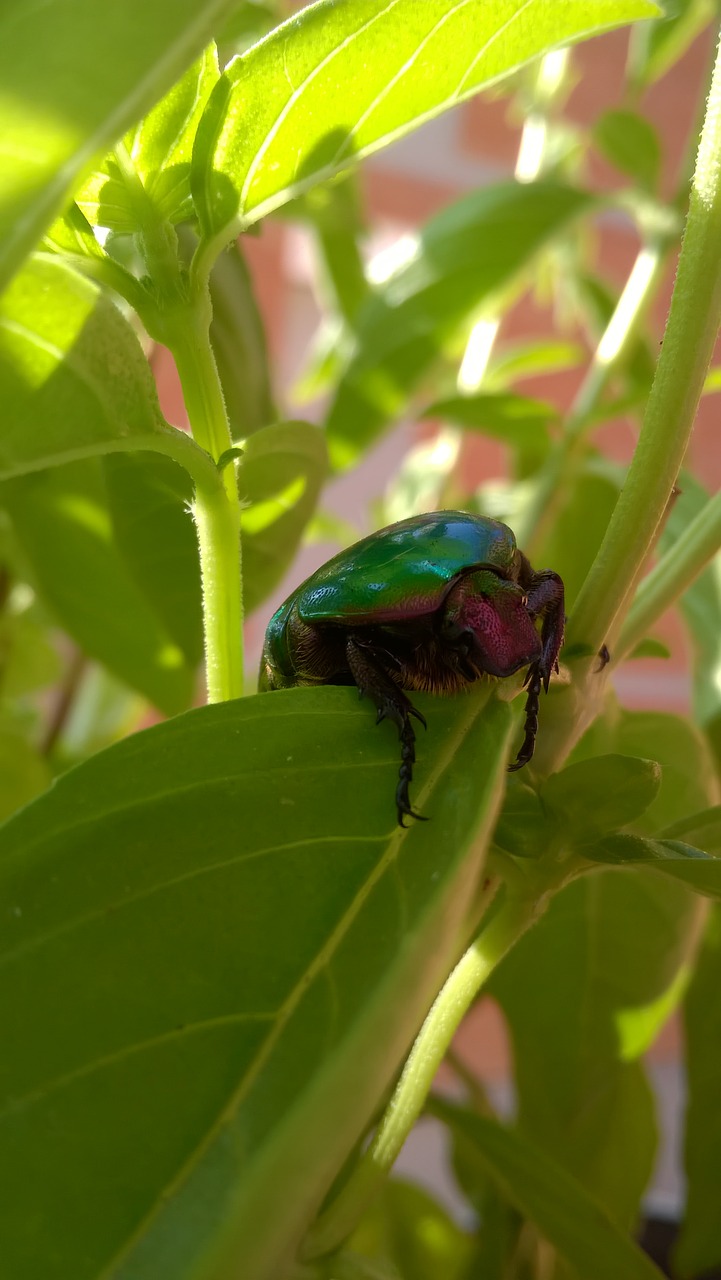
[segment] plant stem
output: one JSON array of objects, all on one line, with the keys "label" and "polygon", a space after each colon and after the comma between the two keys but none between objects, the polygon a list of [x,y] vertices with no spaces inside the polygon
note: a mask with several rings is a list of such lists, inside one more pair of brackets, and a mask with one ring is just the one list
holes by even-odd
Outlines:
[{"label": "plant stem", "polygon": [[309,1233],[303,1249],[303,1257],[310,1260],[336,1249],[352,1230],[393,1164],[421,1112],[437,1071],[461,1021],[488,977],[506,953],[545,909],[547,897],[507,895],[492,918],[452,971],[434,1002],[416,1039],[383,1119],[371,1144],[340,1193],[318,1219]]},{"label": "plant stem", "polygon": [[594,652],[615,634],[636,580],[647,557],[668,502],[687,447],[721,315],[721,60],[717,54],[690,198],[688,217],[665,336],[635,455],[599,552],[580,593],[569,625],[569,642],[587,644]]},{"label": "plant stem", "polygon": [[611,379],[625,360],[642,324],[649,305],[655,294],[664,270],[669,243],[668,239],[658,238],[652,243],[642,246],[620,297],[603,334],[566,420],[563,436],[540,473],[529,504],[516,520],[515,529],[518,542],[530,555],[553,518],[558,502],[566,491],[569,474],[580,452],[590,419]]},{"label": "plant stem", "polygon": [[696,579],[721,546],[721,492],[710,500],[685,529],[676,542],[641,584],[614,648],[613,659],[615,664],[621,661],[647,633],[653,624]]},{"label": "plant stem", "polygon": [[[235,468],[232,462],[223,470],[220,491],[211,492],[197,488],[194,514],[198,535],[203,598],[208,701],[214,703],[243,695],[243,633],[240,507]],[[223,396],[205,318],[192,304],[187,310],[179,310],[168,323],[167,341],[174,357],[194,438],[216,462],[232,445]]]}]

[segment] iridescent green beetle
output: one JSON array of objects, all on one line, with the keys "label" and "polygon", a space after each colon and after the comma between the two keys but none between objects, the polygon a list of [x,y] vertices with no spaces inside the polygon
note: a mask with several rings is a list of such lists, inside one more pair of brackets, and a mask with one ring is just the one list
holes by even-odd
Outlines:
[{"label": "iridescent green beetle", "polygon": [[425,722],[404,691],[455,692],[485,675],[504,678],[527,666],[528,670],[524,739],[511,770],[524,766],[533,755],[537,730],[540,691],[555,670],[564,632],[564,588],[560,575],[550,570],[535,571],[517,546],[512,530],[500,522],[456,511],[441,511],[408,518],[368,536],[328,561],[295,590],[273,616],[266,631],[259,682],[260,691],[303,685],[354,684],[377,705],[377,722],[389,717],[398,727],[402,758],[395,798],[400,826],[406,815],[419,818],[410,805],[409,790],[415,758],[415,734],[410,717]]}]

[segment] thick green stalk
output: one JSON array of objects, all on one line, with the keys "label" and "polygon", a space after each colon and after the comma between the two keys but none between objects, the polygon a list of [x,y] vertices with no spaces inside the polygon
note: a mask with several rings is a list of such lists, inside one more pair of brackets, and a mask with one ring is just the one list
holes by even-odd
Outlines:
[{"label": "thick green stalk", "polygon": [[[224,467],[220,491],[212,494],[197,488],[194,513],[198,536],[203,598],[208,701],[215,702],[243,696],[243,632],[240,506],[234,462]],[[183,390],[185,403],[194,439],[217,462],[232,446],[223,395],[205,321],[192,304],[185,310],[179,310],[168,323],[166,340],[173,354]]]},{"label": "thick green stalk", "polygon": [[717,54],[690,198],[687,223],[664,340],[635,455],[601,548],[577,600],[569,626],[569,642],[586,644],[595,652],[606,640],[612,643],[636,581],[654,541],[686,451],[721,317],[721,60]]},{"label": "thick green stalk", "polygon": [[614,648],[613,657],[615,663],[620,662],[635,647],[661,615],[694,581],[721,547],[721,494],[716,494],[684,530],[678,540],[641,584]]},{"label": "thick green stalk", "polygon": [[506,953],[545,909],[546,897],[507,895],[496,913],[455,967],[436,998],[417,1037],[376,1135],[343,1189],[311,1229],[302,1250],[305,1260],[321,1256],[335,1250],[350,1233],[395,1161],[409,1133],[420,1114],[438,1069],[459,1025],[487,978]]}]

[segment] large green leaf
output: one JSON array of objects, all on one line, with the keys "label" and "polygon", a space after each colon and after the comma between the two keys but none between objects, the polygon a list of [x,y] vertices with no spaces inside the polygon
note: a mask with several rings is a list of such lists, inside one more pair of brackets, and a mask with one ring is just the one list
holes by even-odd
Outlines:
[{"label": "large green leaf", "polygon": [[697,930],[698,902],[677,885],[636,871],[598,873],[573,883],[554,899],[545,917],[514,947],[491,980],[490,991],[499,1000],[509,1022],[515,1054],[521,1130],[569,1170],[602,1202],[611,1217],[625,1228],[631,1225],[653,1166],[655,1128],[652,1099],[638,1057],[647,1048],[678,996],[680,978]]},{"label": "large green leaf", "polygon": [[418,380],[439,359],[444,343],[484,300],[517,278],[538,250],[572,218],[591,207],[590,195],[553,183],[520,184],[509,182],[475,191],[427,222],[411,257],[360,310],[355,327],[357,346],[343,375],[327,419],[331,460],[338,466],[350,464],[368,446],[388,420],[402,408]]},{"label": "large green leaf", "polygon": [[379,0],[321,0],[301,11],[228,67],[213,92],[199,130],[193,158],[192,184],[196,206],[206,236],[222,235],[229,240],[234,227],[250,224],[319,181],[379,148],[550,49],[634,19],[657,16],[658,8],[647,0],[566,0],[562,6],[550,0]]},{"label": "large green leaf", "polygon": [[160,432],[164,427],[150,370],[135,333],[114,304],[92,283],[58,259],[40,256],[30,261],[4,294],[0,306],[0,400],[4,409],[0,421],[0,479],[41,465],[51,465],[73,456],[73,451],[130,436]]},{"label": "large green leaf", "polygon": [[0,987],[6,1042],[0,1065],[2,1093],[0,1252],[12,1280],[94,1280],[99,1274],[133,1280],[274,1280],[351,1147],[358,1140],[452,959],[502,781],[510,727],[510,710],[483,689],[460,699],[417,698],[430,726],[419,745],[413,798],[431,820],[402,831],[395,823],[394,793],[399,761],[398,739],[349,688],[276,692],[190,712],[128,739],[67,774],[0,832],[0,884],[4,903]]},{"label": "large green leaf", "polygon": [[[14,531],[38,594],[84,652],[95,658],[169,714],[185,709],[192,700],[201,648],[198,567],[192,526],[179,498],[169,495],[167,483],[182,485],[184,474],[173,462],[152,458],[147,472],[141,459],[123,458],[119,469],[112,463],[106,476],[103,459],[90,459],[22,477],[0,485],[0,503],[11,515]],[[113,518],[114,506],[118,515],[118,529]]]},{"label": "large green leaf", "polygon": [[499,1185],[505,1194],[533,1223],[584,1280],[660,1280],[662,1274],[633,1241],[621,1234],[597,1201],[590,1197],[563,1167],[526,1139],[490,1120],[445,1102],[434,1101],[433,1111],[452,1127],[466,1148],[471,1148],[475,1159]]},{"label": "large green leaf", "polygon": [[704,940],[687,996],[684,1010],[687,1054],[688,1104],[686,1115],[685,1166],[687,1182],[687,1203],[686,1218],[675,1259],[680,1273],[685,1276],[709,1272],[721,1265],[721,1219],[717,1210],[721,1199],[721,1110],[718,1103],[721,1086],[721,1003],[718,998],[721,981],[721,908],[716,906],[709,920]]},{"label": "large green leaf", "polygon": [[93,162],[168,89],[208,42],[216,27],[233,6],[233,0],[208,0],[199,6],[196,0],[130,0],[108,8],[99,21],[95,0],[45,0],[40,9],[21,0],[6,0],[0,11],[0,133],[3,139],[3,182],[0,200],[0,290],[22,262]]}]

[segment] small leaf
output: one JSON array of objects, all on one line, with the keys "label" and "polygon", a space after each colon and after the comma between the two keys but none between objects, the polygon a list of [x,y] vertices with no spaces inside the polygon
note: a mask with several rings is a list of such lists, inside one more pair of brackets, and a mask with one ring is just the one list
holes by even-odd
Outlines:
[{"label": "small leaf", "polygon": [[638,643],[628,656],[629,660],[649,657],[667,659],[671,657],[671,651],[664,643],[652,637],[647,637]]},{"label": "small leaf", "polygon": [[488,383],[506,385],[517,380],[551,374],[578,366],[585,358],[585,350],[580,344],[567,342],[547,342],[541,341],[524,343],[502,349],[491,361],[487,376]]},{"label": "small leaf", "polygon": [[572,764],[548,778],[541,788],[541,800],[553,815],[569,841],[585,843],[603,832],[613,831],[628,824],[645,811],[657,796],[661,781],[661,768],[655,761],[614,754],[609,754]]},{"label": "small leaf", "polygon": [[653,126],[645,117],[629,110],[610,110],[603,113],[594,124],[593,137],[598,148],[613,165],[650,193],[657,188],[661,164],[661,147],[657,132]]},{"label": "small leaf", "polygon": [[481,393],[473,395],[458,396],[434,402],[418,415],[423,418],[439,418],[500,440],[510,447],[536,453],[541,459],[548,451],[550,440],[547,427],[558,419],[557,410],[547,402],[508,393]]},{"label": "small leaf", "polygon": [[587,1280],[661,1280],[661,1273],[642,1250],[616,1227],[603,1209],[561,1165],[527,1139],[494,1122],[440,1100],[434,1100],[433,1111],[448,1124],[463,1133],[465,1139],[473,1144],[477,1158],[504,1193],[535,1225],[566,1261]]},{"label": "small leaf", "polygon": [[276,588],[295,555],[305,528],[312,516],[325,478],[327,465],[323,433],[315,426],[302,422],[285,422],[272,425],[256,433],[247,440],[238,473],[239,492],[246,505],[241,517],[245,607],[250,612]]},{"label": "small leaf", "polygon": [[706,853],[702,850],[678,840],[656,840],[629,834],[618,834],[604,838],[596,844],[584,845],[579,851],[591,861],[621,865],[648,864],[655,870],[680,881],[697,892],[717,899],[721,898],[721,858]]},{"label": "small leaf", "polygon": [[143,435],[164,429],[151,372],[135,333],[114,304],[92,283],[58,259],[38,257],[30,261],[3,296],[0,313],[0,398],[4,407],[0,424],[0,479],[42,465],[50,466],[72,456],[75,450],[134,435]]},{"label": "small leaf", "polygon": [[707,853],[721,856],[721,805],[715,805],[699,812],[689,815],[668,827],[661,834],[664,839],[676,839],[680,838],[701,848]]},{"label": "small leaf", "polygon": [[512,774],[508,781],[503,805],[493,837],[493,843],[502,850],[518,857],[538,857],[548,850],[549,844],[558,834],[558,829],[547,813],[537,792]]},{"label": "small leaf", "polygon": [[94,234],[90,223],[77,204],[73,203],[67,211],[50,226],[43,240],[43,246],[60,253],[80,254],[85,257],[104,259],[104,252]]},{"label": "small leaf", "polygon": [[567,0],[562,7],[539,0],[499,0],[491,6],[483,0],[423,0],[363,0],[354,4],[319,3],[304,9],[227,67],[211,96],[194,150],[192,182],[196,206],[205,236],[231,239],[233,227],[256,221],[317,183],[381,147],[550,49],[634,19],[656,16],[658,9],[646,0]]},{"label": "small leaf", "polygon": [[348,466],[376,437],[387,422],[405,406],[408,396],[421,377],[438,362],[444,343],[484,300],[517,279],[546,241],[594,203],[591,196],[553,183],[505,183],[475,191],[433,218],[424,226],[412,255],[362,308],[355,326],[357,347],[345,370],[328,413],[327,426],[332,463],[337,466]]},{"label": "small leaf", "polygon": [[160,1277],[241,1273],[245,1280],[277,1275],[336,1173],[364,1131],[434,993],[452,965],[504,773],[511,714],[486,688],[457,699],[415,695],[430,727],[418,746],[413,799],[433,820],[400,831],[393,801],[399,763],[398,737],[347,689],[292,689],[201,708],[128,738],[59,778],[50,790],[0,831],[1,952],[0,1019],[12,1030],[0,1059],[1,1135],[7,1179],[3,1187],[3,1250],[19,1274],[51,1280],[87,1280],[119,1269]]},{"label": "small leaf", "polygon": [[52,221],[68,203],[79,177],[171,86],[207,43],[223,16],[234,7],[233,0],[208,0],[200,7],[196,0],[126,0],[121,6],[111,7],[99,22],[94,0],[44,0],[40,22],[37,9],[21,0],[6,0],[0,11],[0,82],[3,86],[2,132],[4,148],[2,193],[0,197],[0,292]]}]

